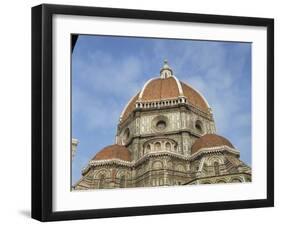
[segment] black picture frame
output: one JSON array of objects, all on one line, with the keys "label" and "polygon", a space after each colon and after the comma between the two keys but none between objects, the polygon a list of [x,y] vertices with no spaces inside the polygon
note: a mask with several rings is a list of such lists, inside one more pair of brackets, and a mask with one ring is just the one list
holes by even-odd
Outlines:
[{"label": "black picture frame", "polygon": [[[32,218],[42,221],[71,220],[75,219],[98,218],[132,216],[140,215],[163,214],[187,212],[221,210],[266,207],[274,207],[274,20],[267,18],[261,18],[230,16],[198,14],[126,9],[57,5],[43,4],[32,8]],[[253,26],[266,27],[267,31],[267,198],[263,199],[240,201],[215,202],[188,204],[177,204],[153,206],[84,210],[79,210],[55,212],[52,209],[53,196],[52,191],[52,129],[53,117],[52,119],[53,104],[52,100],[53,96],[52,91],[53,87],[52,82],[52,19],[54,14],[121,18],[187,22]]]}]

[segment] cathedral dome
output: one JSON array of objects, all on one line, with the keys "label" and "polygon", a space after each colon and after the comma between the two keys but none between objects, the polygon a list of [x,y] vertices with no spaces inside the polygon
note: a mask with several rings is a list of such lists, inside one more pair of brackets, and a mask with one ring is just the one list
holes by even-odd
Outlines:
[{"label": "cathedral dome", "polygon": [[199,151],[200,149],[205,148],[209,148],[223,146],[227,146],[231,148],[234,148],[230,141],[223,137],[215,134],[206,134],[204,135],[195,141],[191,148],[191,154],[193,154]]},{"label": "cathedral dome", "polygon": [[124,146],[123,145],[113,144],[115,145],[111,145],[104,148],[96,154],[94,158],[91,160],[103,160],[114,159],[118,159],[126,161],[131,161],[131,154],[129,150]]},{"label": "cathedral dome", "polygon": [[123,111],[121,115],[121,121],[124,121],[136,107],[137,103],[141,103],[141,102],[145,103],[154,101],[169,100],[178,98],[182,97],[186,98],[188,104],[193,106],[206,113],[209,113],[209,106],[207,102],[203,96],[196,90],[190,86],[178,80],[173,74],[172,69],[168,65],[166,60],[164,65],[160,72],[160,77],[151,79],[147,81],[139,93],[136,94],[129,102]]}]

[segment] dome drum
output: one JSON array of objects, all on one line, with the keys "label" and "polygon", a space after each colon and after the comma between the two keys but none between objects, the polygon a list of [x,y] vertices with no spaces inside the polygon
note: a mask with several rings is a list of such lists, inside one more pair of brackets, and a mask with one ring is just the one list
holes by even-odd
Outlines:
[{"label": "dome drum", "polygon": [[158,109],[168,107],[172,107],[177,106],[181,104],[186,104],[187,102],[187,101],[186,97],[179,97],[177,98],[169,98],[161,100],[142,101],[137,101],[136,104],[136,108],[139,109]]},{"label": "dome drum", "polygon": [[160,115],[156,117],[152,120],[152,126],[153,130],[157,133],[158,132],[165,132],[169,125],[169,121],[167,117],[163,115]]},{"label": "dome drum", "polygon": [[178,145],[176,141],[172,139],[168,138],[154,138],[147,141],[143,144],[143,155],[150,153],[165,152],[177,152]]}]

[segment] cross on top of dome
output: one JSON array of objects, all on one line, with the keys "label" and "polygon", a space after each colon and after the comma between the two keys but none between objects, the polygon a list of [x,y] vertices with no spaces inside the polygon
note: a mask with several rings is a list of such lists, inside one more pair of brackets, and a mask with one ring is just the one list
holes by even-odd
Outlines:
[{"label": "cross on top of dome", "polygon": [[169,65],[168,66],[168,62],[165,58],[164,63],[164,64],[161,70],[160,71],[160,77],[163,79],[173,76],[173,72]]}]

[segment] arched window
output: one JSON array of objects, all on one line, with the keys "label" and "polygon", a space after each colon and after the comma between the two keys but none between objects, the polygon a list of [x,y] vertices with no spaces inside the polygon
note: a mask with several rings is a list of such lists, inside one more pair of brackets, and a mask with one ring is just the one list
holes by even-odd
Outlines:
[{"label": "arched window", "polygon": [[130,136],[130,132],[129,128],[125,128],[127,129],[124,131],[124,138],[126,142],[128,140]]},{"label": "arched window", "polygon": [[149,152],[151,151],[151,147],[149,143],[146,147],[148,153]]},{"label": "arched window", "polygon": [[99,180],[99,189],[100,189],[104,188],[105,182],[105,177],[102,173],[102,175],[100,175]]},{"label": "arched window", "polygon": [[185,170],[184,166],[180,164],[179,164],[175,166],[175,170],[177,171],[184,172]]},{"label": "arched window", "polygon": [[202,133],[203,133],[203,126],[201,121],[199,120],[198,119],[195,123],[195,127],[197,131],[197,132]]},{"label": "arched window", "polygon": [[233,178],[231,181],[231,183],[241,183],[243,181],[241,179],[237,178]]},{"label": "arched window", "polygon": [[161,146],[160,142],[156,142],[155,145],[155,147],[156,151],[160,151],[161,150]]},{"label": "arched window", "polygon": [[152,166],[153,169],[162,169],[163,167],[162,163],[159,161],[155,161]]},{"label": "arched window", "polygon": [[167,151],[171,151],[171,145],[168,141],[165,145],[165,147]]},{"label": "arched window", "polygon": [[216,176],[218,176],[220,174],[219,169],[219,163],[218,162],[214,162],[214,171]]},{"label": "arched window", "polygon": [[122,177],[121,175],[120,182],[120,188],[125,188],[126,186],[126,182],[124,174]]},{"label": "arched window", "polygon": [[217,181],[215,182],[217,183],[227,183],[223,180],[219,180]]},{"label": "arched window", "polygon": [[156,125],[156,126],[158,130],[162,130],[166,128],[166,122],[163,120],[161,120],[157,122]]}]

